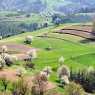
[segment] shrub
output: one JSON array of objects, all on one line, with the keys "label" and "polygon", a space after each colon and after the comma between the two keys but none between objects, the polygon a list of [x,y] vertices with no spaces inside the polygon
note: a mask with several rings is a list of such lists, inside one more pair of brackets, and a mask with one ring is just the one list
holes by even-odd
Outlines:
[{"label": "shrub", "polygon": [[70,72],[69,68],[65,65],[63,65],[59,67],[58,70],[58,77],[60,78],[64,76],[66,76],[70,77]]},{"label": "shrub", "polygon": [[27,53],[31,59],[33,59],[37,58],[37,52],[34,48],[34,50],[32,50]]},{"label": "shrub", "polygon": [[17,61],[18,60],[17,56],[11,55],[13,61]]},{"label": "shrub", "polygon": [[26,72],[25,68],[21,67],[19,67],[16,72],[16,74],[18,77],[22,77]]},{"label": "shrub", "polygon": [[2,53],[1,56],[2,61],[5,65],[10,66],[16,61],[19,59],[15,56],[11,55],[10,55],[6,53]]},{"label": "shrub", "polygon": [[33,63],[29,62],[28,61],[25,65],[26,69],[27,68],[35,69],[34,68],[35,65]]},{"label": "shrub", "polygon": [[57,72],[58,66],[54,67],[53,66],[52,71]]},{"label": "shrub", "polygon": [[48,66],[46,67],[41,71],[41,75],[44,75],[48,78],[50,75],[52,71],[51,67]]},{"label": "shrub", "polygon": [[0,78],[1,84],[2,82],[3,90],[6,91],[8,86],[9,82],[6,78],[5,76],[4,76]]},{"label": "shrub", "polygon": [[62,76],[60,79],[60,85],[62,88],[65,84],[69,84],[70,83],[69,80],[68,76]]},{"label": "shrub", "polygon": [[22,70],[18,69],[16,72],[16,75],[19,77],[23,76],[22,75]]},{"label": "shrub", "polygon": [[28,84],[26,82],[23,78],[22,76],[18,81],[13,84],[12,95],[28,95],[29,89],[28,88]]},{"label": "shrub", "polygon": [[27,44],[31,44],[33,40],[33,36],[27,36],[25,39],[25,43]]},{"label": "shrub", "polygon": [[47,82],[47,78],[43,75],[37,74],[39,75],[36,75],[34,79],[33,84],[31,91],[31,94],[34,95],[44,95],[46,88]]},{"label": "shrub", "polygon": [[63,58],[65,57],[61,56],[58,61],[61,66],[63,64],[65,59]]},{"label": "shrub", "polygon": [[60,82],[60,86],[64,86],[64,84],[69,84],[70,71],[68,67],[64,65],[63,65],[59,67],[58,70],[58,75]]},{"label": "shrub", "polygon": [[73,83],[69,83],[71,84],[65,86],[64,91],[64,95],[85,95],[85,93],[82,87],[78,84],[71,82]]},{"label": "shrub", "polygon": [[49,51],[53,50],[52,46],[49,46],[45,48],[48,52]]},{"label": "shrub", "polygon": [[7,45],[6,47],[5,45],[1,47],[2,53],[6,53],[8,50]]},{"label": "shrub", "polygon": [[11,55],[5,53],[5,54],[2,55],[4,60],[5,60],[5,64],[8,66],[12,65],[14,62],[14,61]]},{"label": "shrub", "polygon": [[4,69],[3,68],[5,64],[5,60],[0,56],[0,69]]},{"label": "shrub", "polygon": [[[95,69],[93,72],[92,70],[88,72],[88,70],[84,70],[76,72],[71,72],[71,77],[70,77],[72,81],[76,81],[74,82],[81,84],[85,91],[91,93],[93,93],[95,90]],[[89,69],[89,68],[88,67],[88,69]]]},{"label": "shrub", "polygon": [[91,66],[87,68],[87,72],[88,74],[92,72],[94,72],[94,70],[95,70],[93,66]]}]

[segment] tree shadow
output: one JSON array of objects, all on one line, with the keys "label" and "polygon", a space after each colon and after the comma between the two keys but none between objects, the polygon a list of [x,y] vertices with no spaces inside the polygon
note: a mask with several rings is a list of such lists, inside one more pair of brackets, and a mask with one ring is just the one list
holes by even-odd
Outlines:
[{"label": "tree shadow", "polygon": [[80,43],[87,44],[88,43],[92,43],[93,42],[94,43],[95,42],[95,38],[91,39],[85,39],[80,41]]}]

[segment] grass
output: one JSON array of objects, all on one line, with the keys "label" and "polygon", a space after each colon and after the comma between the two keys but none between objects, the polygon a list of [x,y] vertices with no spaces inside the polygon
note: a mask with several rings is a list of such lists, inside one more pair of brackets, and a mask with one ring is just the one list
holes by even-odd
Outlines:
[{"label": "grass", "polygon": [[[80,69],[87,68],[90,66],[94,66],[95,68],[95,60],[94,62],[95,56],[95,47],[94,43],[93,45],[88,43],[84,44],[80,43],[80,40],[84,40],[83,39],[78,37],[67,35],[55,34],[51,33],[57,29],[63,28],[64,27],[68,25],[62,25],[56,28],[54,27],[51,27],[44,29],[39,30],[34,32],[30,32],[18,35],[19,36],[15,36],[8,38],[5,39],[0,41],[0,43],[11,43],[24,44],[23,42],[25,37],[28,35],[33,35],[34,37],[34,39],[31,45],[29,46],[34,47],[39,49],[38,53],[38,57],[35,61],[34,59],[33,62],[35,65],[35,69],[33,70],[29,69],[28,71],[27,69],[27,74],[29,75],[34,74],[38,72],[44,68],[46,66],[51,66],[54,70],[54,68],[57,69],[58,65],[59,67],[58,60],[61,56],[64,56],[65,60],[65,61],[64,65],[65,64],[71,68],[75,71]],[[35,36],[42,35],[44,34],[42,33],[48,33],[49,36],[56,37],[64,38],[65,40],[58,39],[52,38],[40,38]],[[57,73],[55,72],[53,72],[49,80],[57,84],[56,79],[57,81]],[[14,65],[13,68],[18,68],[20,66],[24,67],[23,66],[24,63],[20,62],[18,62],[18,64]],[[51,49],[53,50],[49,51],[45,49],[49,47],[50,46],[53,48]],[[63,90],[64,89],[58,88],[56,88],[57,90],[62,92]],[[21,63],[23,64],[20,65],[20,63]]]}]

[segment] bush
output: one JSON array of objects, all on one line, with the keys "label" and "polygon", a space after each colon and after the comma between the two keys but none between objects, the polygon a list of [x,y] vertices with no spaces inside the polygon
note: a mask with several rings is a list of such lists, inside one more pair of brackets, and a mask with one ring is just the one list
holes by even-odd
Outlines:
[{"label": "bush", "polygon": [[34,95],[44,95],[46,88],[47,82],[47,80],[46,76],[38,74],[39,75],[36,75],[34,79],[33,84],[31,91],[31,94]]},{"label": "bush", "polygon": [[41,71],[41,75],[44,75],[48,78],[50,75],[52,71],[51,67],[48,66],[46,67]]},{"label": "bush", "polygon": [[63,65],[59,67],[58,70],[58,77],[60,78],[64,76],[66,76],[70,77],[70,71],[68,67],[64,65]]},{"label": "bush", "polygon": [[25,43],[27,44],[31,44],[33,40],[33,36],[27,36],[25,39]]},{"label": "bush", "polygon": [[29,90],[28,85],[24,79],[22,78],[21,77],[18,81],[13,84],[12,95],[28,95]]},{"label": "bush", "polygon": [[18,60],[18,58],[16,56],[10,55],[6,53],[2,53],[1,56],[0,61],[1,61],[0,63],[0,67],[5,66],[3,65],[11,66],[14,62]]},{"label": "bush", "polygon": [[47,51],[50,51],[54,49],[50,46],[45,48]]},{"label": "bush", "polygon": [[6,47],[5,45],[1,47],[2,53],[6,53],[8,50],[7,45]]},{"label": "bush", "polygon": [[85,91],[90,93],[94,93],[95,91],[95,69],[93,72],[92,70],[88,72],[88,70],[81,70],[83,71],[73,72],[71,70],[71,77],[70,77],[72,81],[76,81],[74,82],[81,84]]},{"label": "bush", "polygon": [[5,64],[5,60],[0,56],[0,70],[3,69],[3,68]]},{"label": "bush", "polygon": [[58,61],[61,66],[63,64],[65,60],[63,56],[61,56]]},{"label": "bush", "polygon": [[85,95],[85,93],[82,87],[78,84],[71,82],[73,83],[69,83],[71,84],[65,86],[64,91],[64,95]]},{"label": "bush", "polygon": [[58,75],[60,82],[60,86],[62,86],[63,88],[64,84],[69,84],[70,71],[68,67],[64,65],[62,67],[61,65],[58,69]]},{"label": "bush", "polygon": [[19,67],[16,72],[16,75],[19,77],[23,77],[24,74],[26,74],[26,69],[22,67]]},{"label": "bush", "polygon": [[0,78],[1,84],[2,82],[3,90],[6,91],[8,86],[9,82],[6,78],[5,76],[4,76]]},{"label": "bush", "polygon": [[27,68],[35,69],[34,68],[35,65],[33,63],[29,62],[28,61],[25,65],[26,69]]},{"label": "bush", "polygon": [[11,55],[13,61],[18,61],[18,60],[17,56]]},{"label": "bush", "polygon": [[14,62],[14,61],[11,55],[7,54],[3,54],[3,59],[5,60],[5,64],[8,66],[11,66]]},{"label": "bush", "polygon": [[31,59],[36,59],[37,57],[37,52],[34,48],[34,50],[32,50],[27,53]]}]

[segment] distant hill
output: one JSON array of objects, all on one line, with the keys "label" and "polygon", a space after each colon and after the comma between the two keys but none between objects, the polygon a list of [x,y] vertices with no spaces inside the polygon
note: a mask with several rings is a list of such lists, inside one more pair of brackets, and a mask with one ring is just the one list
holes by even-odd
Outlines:
[{"label": "distant hill", "polygon": [[43,12],[47,12],[47,11],[52,13],[53,12],[59,12],[67,14],[72,13],[78,13],[85,12],[83,13],[87,12],[85,13],[90,12],[95,12],[95,5],[94,7],[95,3],[95,0],[0,0],[0,10],[7,11],[20,11],[31,12],[38,13]]},{"label": "distant hill", "polygon": [[0,10],[7,11],[19,11],[32,12],[40,12],[44,10],[45,8],[45,4],[42,4],[44,3],[40,0],[0,0]]}]

